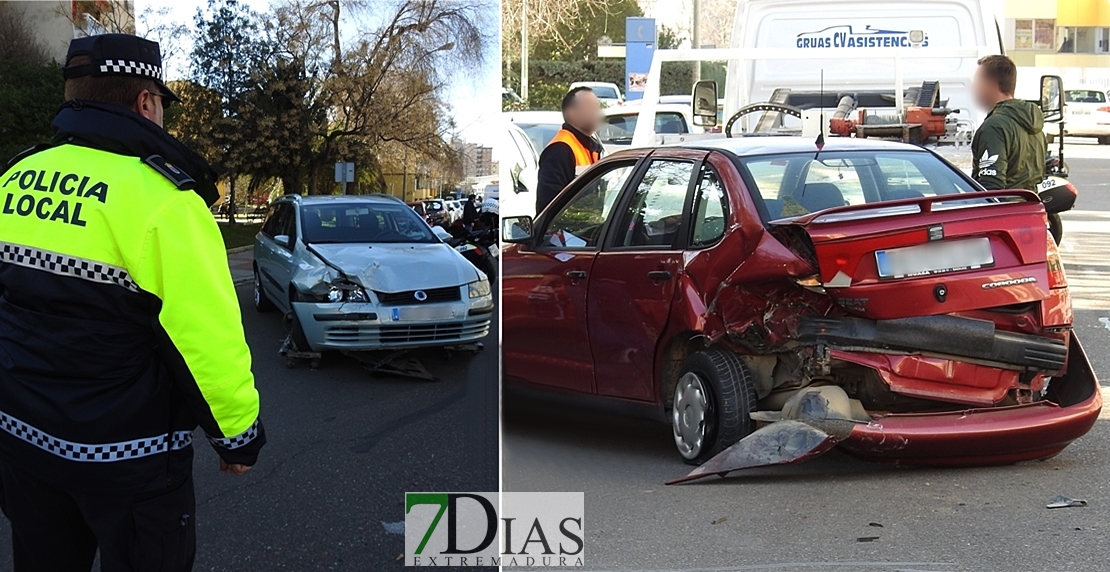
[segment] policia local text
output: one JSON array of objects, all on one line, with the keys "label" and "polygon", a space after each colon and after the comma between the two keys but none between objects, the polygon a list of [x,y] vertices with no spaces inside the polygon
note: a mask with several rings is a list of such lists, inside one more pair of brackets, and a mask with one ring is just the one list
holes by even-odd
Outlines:
[{"label": "policia local text", "polygon": [[108,191],[108,185],[103,182],[92,182],[88,176],[82,176],[72,173],[66,174],[56,171],[51,174],[44,170],[15,171],[0,188],[5,189],[15,182],[21,190],[42,193],[37,196],[34,192],[17,196],[14,188],[6,193],[0,213],[4,215],[35,216],[43,220],[57,221],[84,227],[87,222],[81,218],[82,202],[53,196],[44,193],[58,193],[63,196],[78,199],[95,198],[104,204]]}]

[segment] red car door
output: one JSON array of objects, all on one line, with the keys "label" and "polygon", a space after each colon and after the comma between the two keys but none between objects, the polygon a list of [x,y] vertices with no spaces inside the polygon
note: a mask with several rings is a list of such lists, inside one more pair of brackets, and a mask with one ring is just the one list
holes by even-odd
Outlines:
[{"label": "red car door", "polygon": [[683,270],[683,253],[689,239],[692,190],[697,182],[696,174],[706,153],[699,151],[669,152],[666,158],[654,156],[621,202],[620,210],[606,238],[606,248],[598,255],[589,284],[588,316],[590,344],[594,359],[597,394],[636,400],[655,401],[654,362],[656,346],[666,325],[677,278]]},{"label": "red car door", "polygon": [[504,372],[506,379],[585,393],[595,393],[593,363],[587,326],[587,292],[607,221],[625,184],[638,162],[634,158],[627,161],[614,161],[594,171],[588,182],[580,186],[575,184],[556,199],[537,223],[533,244],[515,246],[506,250],[503,259],[502,295]]}]

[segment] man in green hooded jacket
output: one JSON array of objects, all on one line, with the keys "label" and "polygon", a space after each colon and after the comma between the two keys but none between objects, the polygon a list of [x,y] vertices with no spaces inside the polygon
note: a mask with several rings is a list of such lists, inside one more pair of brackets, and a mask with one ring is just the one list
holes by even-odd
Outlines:
[{"label": "man in green hooded jacket", "polygon": [[978,105],[990,112],[975,134],[972,142],[973,160],[972,176],[987,190],[1022,189],[1034,191],[1044,177],[1044,163],[1047,152],[1047,144],[1043,133],[1044,117],[1038,105],[1014,98],[1017,70],[1013,62],[1007,56],[993,55],[981,59],[973,83],[974,96]]}]

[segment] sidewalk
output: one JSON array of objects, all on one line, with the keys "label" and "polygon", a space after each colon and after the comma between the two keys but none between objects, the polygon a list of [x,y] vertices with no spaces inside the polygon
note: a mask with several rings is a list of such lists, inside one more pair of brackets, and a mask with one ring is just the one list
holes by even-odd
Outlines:
[{"label": "sidewalk", "polygon": [[227,250],[229,265],[233,280],[236,286],[252,283],[253,279],[253,245]]}]

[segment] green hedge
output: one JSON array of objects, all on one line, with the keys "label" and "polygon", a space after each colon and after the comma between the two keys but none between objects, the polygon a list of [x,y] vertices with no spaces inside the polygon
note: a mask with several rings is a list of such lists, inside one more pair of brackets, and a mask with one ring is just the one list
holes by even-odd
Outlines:
[{"label": "green hedge", "polygon": [[[599,81],[616,83],[624,91],[625,79],[625,62],[619,58],[593,61],[529,61],[529,99],[526,103],[530,110],[557,110],[562,97],[569,88],[570,84],[577,81]],[[661,95],[689,94],[692,86],[692,62],[665,62],[662,69]],[[722,90],[725,73],[722,65],[714,63],[702,63],[702,79],[716,79]],[[511,63],[511,74],[504,79],[506,86],[520,94],[520,61]]]},{"label": "green hedge", "polygon": [[48,141],[53,135],[52,120],[64,99],[64,78],[60,68],[55,62],[45,66],[29,64],[11,60],[0,60],[0,167],[15,154],[38,143]]}]

